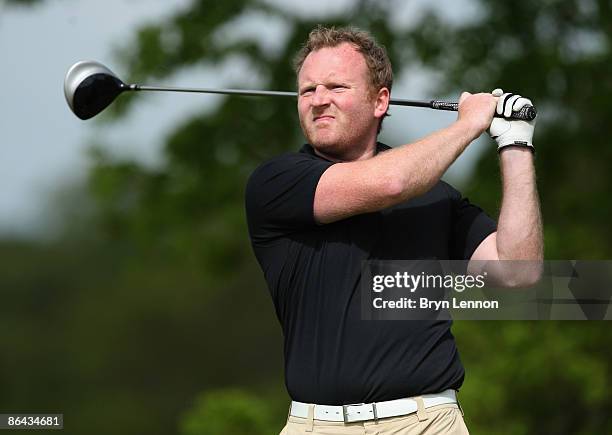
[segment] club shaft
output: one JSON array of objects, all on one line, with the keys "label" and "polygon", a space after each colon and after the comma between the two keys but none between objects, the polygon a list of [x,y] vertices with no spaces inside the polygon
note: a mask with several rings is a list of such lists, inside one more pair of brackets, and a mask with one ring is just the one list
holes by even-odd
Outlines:
[{"label": "club shaft", "polygon": [[219,94],[249,96],[271,96],[294,97],[298,95],[294,92],[269,91],[259,90],[224,89],[202,88],[167,87],[153,86],[130,85],[130,90],[143,91],[158,91],[181,92]]},{"label": "club shaft", "polygon": [[[297,98],[297,92],[270,91],[258,90],[228,89],[204,88],[168,87],[156,86],[146,86],[133,84],[126,87],[126,90],[141,91],[156,91],[179,92],[198,93],[217,94],[247,96],[273,96],[290,97]],[[429,108],[439,110],[454,111],[458,111],[458,103],[433,100],[417,100],[395,99],[391,98],[389,103],[392,105]],[[513,112],[511,118],[529,120],[536,118],[536,112],[534,106],[526,106],[518,112]]]},{"label": "club shaft", "polygon": [[[181,92],[203,93],[214,94],[238,95],[245,96],[273,96],[290,97],[297,98],[297,92],[253,90],[231,89],[195,88],[173,87],[129,85],[131,90],[142,91],[158,91]],[[396,99],[391,99],[389,104],[394,105],[432,108],[432,101]],[[445,109],[449,110],[453,109]]]}]

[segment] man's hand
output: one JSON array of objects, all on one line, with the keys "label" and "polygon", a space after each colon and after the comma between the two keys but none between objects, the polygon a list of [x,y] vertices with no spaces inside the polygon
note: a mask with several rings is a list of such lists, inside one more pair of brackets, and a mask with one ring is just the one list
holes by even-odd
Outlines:
[{"label": "man's hand", "polygon": [[[492,121],[488,131],[491,137],[497,141],[499,151],[508,146],[514,146],[527,147],[533,151],[532,139],[536,121],[514,120],[510,120],[496,117]],[[497,89],[492,92],[492,95],[499,98],[497,102],[496,113],[505,117],[509,117],[513,111],[519,111],[524,105],[533,105],[530,100],[521,96],[510,93],[504,93],[501,89]]]},{"label": "man's hand", "polygon": [[472,139],[476,139],[481,134],[490,126],[494,115],[497,102],[497,98],[491,94],[485,93],[472,94],[468,92],[464,92],[460,95],[458,110],[458,122],[464,125],[469,129]]}]

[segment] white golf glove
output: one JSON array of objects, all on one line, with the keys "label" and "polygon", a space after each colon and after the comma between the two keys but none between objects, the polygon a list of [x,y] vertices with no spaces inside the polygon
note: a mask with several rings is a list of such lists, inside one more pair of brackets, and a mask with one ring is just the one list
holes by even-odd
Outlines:
[{"label": "white golf glove", "polygon": [[[529,121],[514,119],[508,119],[495,117],[492,122],[487,133],[498,143],[498,153],[505,147],[510,146],[516,146],[527,147],[534,153],[532,141],[536,120]],[[492,93],[495,97],[500,97],[497,104],[496,113],[505,117],[509,117],[513,111],[518,111],[526,105],[533,105],[530,100],[521,96],[510,93],[505,93],[500,89],[495,89]]]}]

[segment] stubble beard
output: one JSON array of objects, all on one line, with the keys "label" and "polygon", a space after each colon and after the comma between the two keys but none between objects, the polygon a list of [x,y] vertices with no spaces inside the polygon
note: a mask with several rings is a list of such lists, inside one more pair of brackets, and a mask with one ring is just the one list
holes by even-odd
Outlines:
[{"label": "stubble beard", "polygon": [[[320,153],[335,160],[346,161],[352,160],[363,153],[369,145],[369,141],[371,128],[368,124],[365,119],[357,119],[354,123],[345,125],[339,125],[323,127],[318,127],[313,123],[307,127],[301,122],[302,129],[306,138],[313,148]],[[331,127],[335,131],[323,131]],[[340,122],[337,118],[332,123]]]}]

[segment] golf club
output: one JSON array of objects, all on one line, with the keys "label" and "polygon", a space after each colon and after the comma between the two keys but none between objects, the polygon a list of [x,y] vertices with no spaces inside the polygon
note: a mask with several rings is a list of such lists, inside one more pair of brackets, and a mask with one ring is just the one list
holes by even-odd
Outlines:
[{"label": "golf club", "polygon": [[[67,102],[70,108],[79,119],[86,120],[92,118],[102,111],[109,105],[122,93],[126,91],[162,91],[219,94],[247,96],[267,96],[298,97],[296,92],[265,91],[253,90],[223,89],[172,87],[146,86],[135,84],[126,84],[121,80],[109,69],[100,63],[93,61],[78,61],[67,72],[64,83],[64,91]],[[389,104],[394,105],[429,108],[439,110],[458,111],[458,103],[433,100],[409,100],[392,98]],[[533,120],[537,113],[534,106],[525,106],[519,111],[513,112],[511,118],[527,120]]]}]

